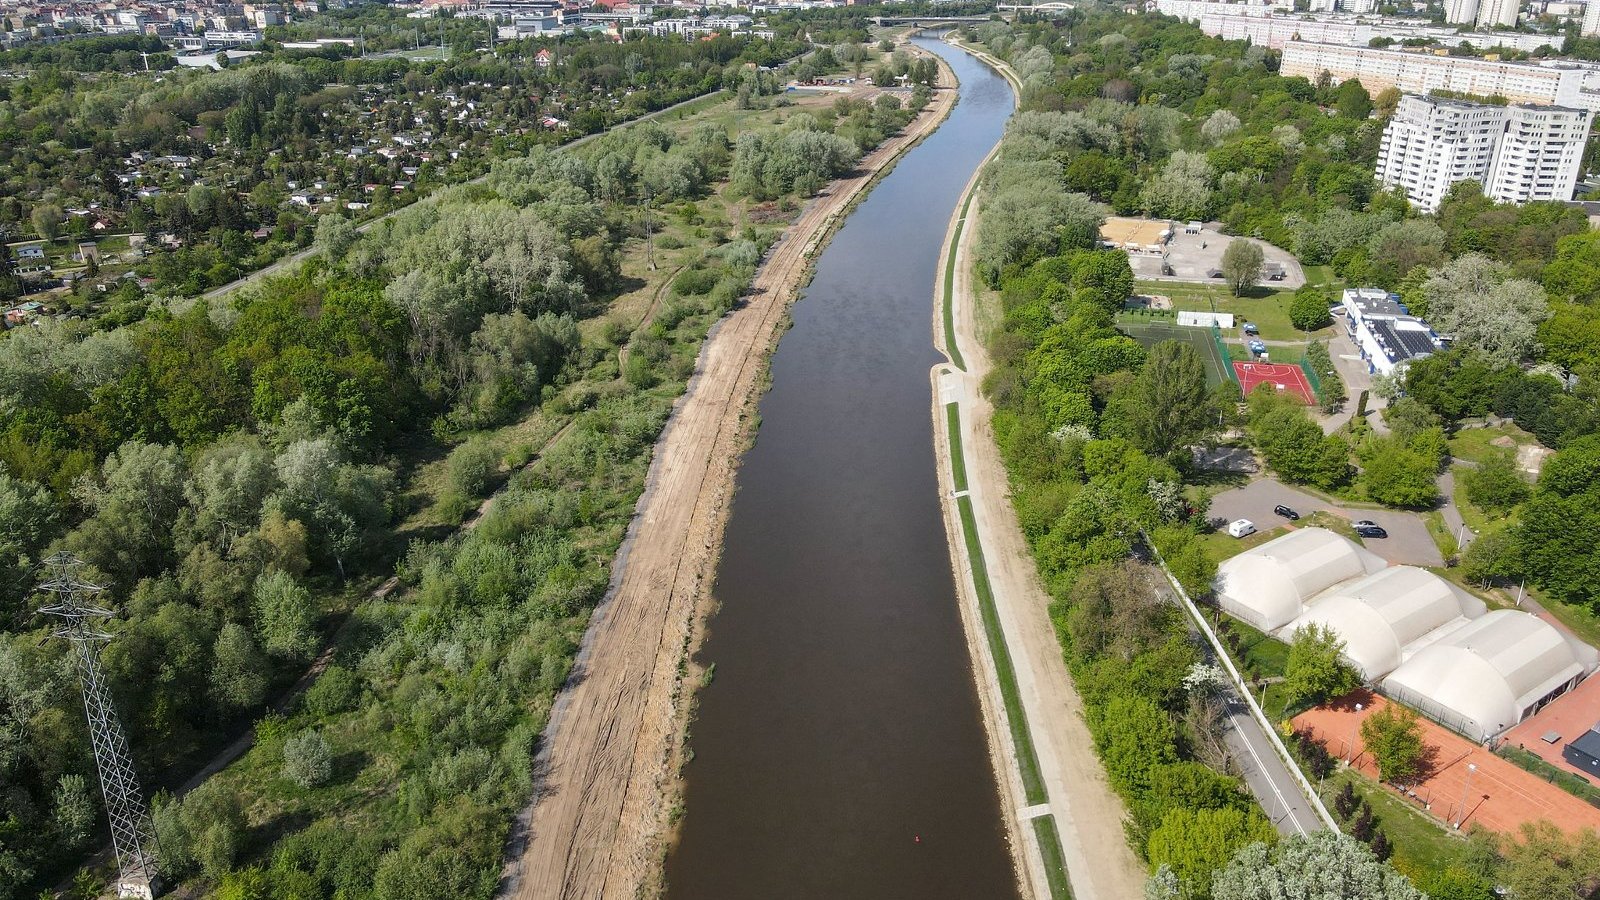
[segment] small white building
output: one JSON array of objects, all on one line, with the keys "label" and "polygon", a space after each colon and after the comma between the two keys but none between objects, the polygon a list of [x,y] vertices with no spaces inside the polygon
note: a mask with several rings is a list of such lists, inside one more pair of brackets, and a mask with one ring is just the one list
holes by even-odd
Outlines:
[{"label": "small white building", "polygon": [[1342,301],[1346,314],[1346,329],[1370,372],[1391,376],[1413,360],[1431,355],[1445,347],[1444,342],[1426,321],[1411,315],[1395,296],[1381,289],[1369,288],[1356,288],[1343,291]]}]

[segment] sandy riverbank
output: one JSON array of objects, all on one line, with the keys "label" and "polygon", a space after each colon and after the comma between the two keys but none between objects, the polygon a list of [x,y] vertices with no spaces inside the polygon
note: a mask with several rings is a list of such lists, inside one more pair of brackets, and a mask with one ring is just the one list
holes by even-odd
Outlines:
[{"label": "sandy riverbank", "polygon": [[[1074,896],[1097,900],[1134,900],[1142,895],[1145,871],[1128,845],[1123,827],[1126,809],[1105,778],[1048,613],[1050,597],[1044,589],[1010,501],[1008,477],[991,429],[992,408],[980,389],[991,363],[978,329],[978,295],[973,280],[972,254],[981,204],[980,195],[971,203],[955,254],[953,302],[956,341],[968,371],[944,363],[933,370],[933,416],[945,514],[969,644],[975,662],[991,750],[999,781],[1006,789],[1007,824],[1026,890],[1036,897],[1049,897],[1041,856],[1030,819],[1047,812],[1054,818]],[[992,590],[1048,797],[1043,809],[1026,803],[994,665],[981,624],[951,478],[950,438],[944,405],[958,403],[968,490]],[[942,351],[948,346],[943,314],[945,265],[962,209],[957,206],[937,269],[933,310],[935,345]],[[1006,67],[984,53],[975,54],[1014,82]]]},{"label": "sandy riverbank", "polygon": [[535,800],[517,821],[501,894],[518,898],[629,898],[656,893],[675,798],[692,675],[687,664],[702,630],[738,458],[746,444],[767,358],[775,346],[788,309],[808,277],[811,262],[844,214],[875,178],[943,121],[958,98],[952,74],[941,62],[940,88],[921,117],[861,161],[855,176],[837,181],[810,203],[771,252],[740,307],[719,323],[703,345],[695,374],[657,444],[646,487],[615,568],[612,587],[584,639],[572,678],[557,700],[541,748]]}]

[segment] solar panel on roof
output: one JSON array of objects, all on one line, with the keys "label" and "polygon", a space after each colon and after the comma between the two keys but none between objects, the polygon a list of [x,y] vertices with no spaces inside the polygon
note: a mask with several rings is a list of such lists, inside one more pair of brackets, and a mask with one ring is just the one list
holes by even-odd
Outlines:
[{"label": "solar panel on roof", "polygon": [[1401,344],[1411,357],[1431,355],[1436,349],[1427,333],[1418,331],[1406,330],[1396,332]]}]

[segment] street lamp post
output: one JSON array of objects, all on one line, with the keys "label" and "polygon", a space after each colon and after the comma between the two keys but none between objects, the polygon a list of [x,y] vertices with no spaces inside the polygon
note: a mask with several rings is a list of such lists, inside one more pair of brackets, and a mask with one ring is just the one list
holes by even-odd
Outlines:
[{"label": "street lamp post", "polygon": [[1352,727],[1352,732],[1348,747],[1347,756],[1347,762],[1352,764],[1355,757],[1355,741],[1359,731],[1360,721],[1359,714],[1364,708],[1362,703],[1358,702],[1355,705],[1356,714],[1358,714],[1356,723]]},{"label": "street lamp post", "polygon": [[1464,780],[1461,803],[1454,827],[1458,831],[1461,827],[1467,814],[1466,809],[1471,776],[1477,771],[1477,765],[1469,763],[1467,767],[1467,774]]}]

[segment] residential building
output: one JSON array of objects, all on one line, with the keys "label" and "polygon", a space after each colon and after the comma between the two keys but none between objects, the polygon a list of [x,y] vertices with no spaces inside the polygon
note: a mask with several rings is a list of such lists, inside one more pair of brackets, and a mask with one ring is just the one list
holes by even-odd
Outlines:
[{"label": "residential building", "polygon": [[1375,175],[1384,185],[1402,187],[1411,203],[1426,211],[1435,211],[1453,184],[1467,179],[1487,183],[1497,144],[1506,127],[1506,108],[1432,97],[1404,95],[1383,135]]},{"label": "residential building", "polygon": [[1582,161],[1593,115],[1586,110],[1550,106],[1514,105],[1507,108],[1506,129],[1500,138],[1485,190],[1485,195],[1500,202],[1521,203],[1532,201],[1566,201],[1571,199],[1582,172]]},{"label": "residential building", "polygon": [[1484,96],[1501,96],[1512,102],[1580,106],[1585,73],[1579,66],[1543,65],[1365,47],[1356,47],[1291,40],[1284,45],[1280,74],[1287,76],[1301,76],[1315,81],[1326,71],[1335,84],[1354,77],[1373,95],[1392,86],[1404,92],[1422,94],[1438,91]]},{"label": "residential building", "polygon": [[1381,289],[1369,288],[1344,289],[1342,296],[1347,332],[1370,372],[1390,376],[1404,368],[1411,360],[1429,356],[1446,345],[1428,323],[1410,314],[1397,297]]},{"label": "residential building", "polygon": [[1480,0],[1475,21],[1478,27],[1486,29],[1498,26],[1514,27],[1517,23],[1521,0]]},{"label": "residential building", "polygon": [[1585,5],[1580,31],[1583,36],[1595,36],[1600,35],[1600,0],[1590,0]]},{"label": "residential building", "polygon": [[1480,5],[1479,0],[1445,0],[1445,22],[1452,24],[1467,24],[1476,22]]},{"label": "residential building", "polygon": [[1500,202],[1521,203],[1538,200],[1569,201],[1577,184],[1591,116],[1588,111],[1561,107],[1529,105],[1498,106],[1444,98],[1409,95],[1403,97],[1382,138],[1375,175],[1384,184],[1403,188],[1410,201],[1426,211],[1435,211],[1453,184],[1468,179],[1482,183],[1486,195]]}]

